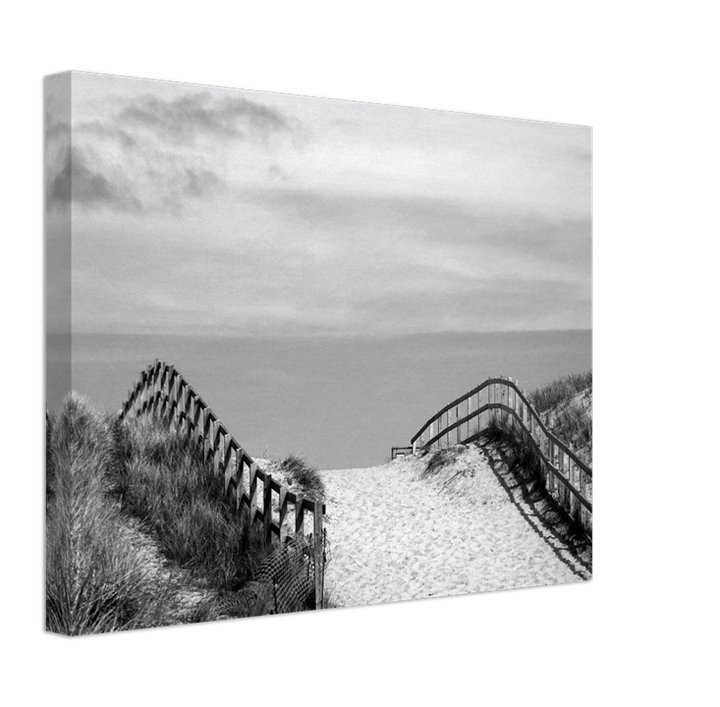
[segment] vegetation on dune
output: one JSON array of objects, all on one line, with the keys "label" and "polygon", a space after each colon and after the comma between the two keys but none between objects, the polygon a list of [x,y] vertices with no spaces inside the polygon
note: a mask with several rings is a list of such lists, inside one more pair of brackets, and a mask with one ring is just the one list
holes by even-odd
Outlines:
[{"label": "vegetation on dune", "polygon": [[58,415],[47,417],[46,536],[46,628],[51,631],[71,635],[139,627],[152,622],[156,591],[124,533],[118,508],[109,497],[111,483],[106,471],[113,465],[115,451],[109,420],[91,411],[83,399],[71,395]]},{"label": "vegetation on dune", "polygon": [[[204,459],[202,447],[173,429],[144,418],[121,421],[117,416],[104,416],[92,411],[85,400],[72,395],[58,414],[47,416],[46,483],[46,628],[53,632],[75,635],[262,614],[272,611],[272,587],[261,587],[254,577],[274,550],[265,546],[261,525],[250,526],[248,508],[238,509],[235,499],[226,495],[223,475],[216,475],[211,462]],[[316,471],[295,456],[280,463],[308,496],[324,497],[324,490]],[[301,597],[300,609],[314,604],[314,598]]]},{"label": "vegetation on dune", "polygon": [[544,421],[556,436],[576,449],[584,462],[591,463],[592,451],[592,371],[563,377],[529,394],[530,401],[537,411],[544,414]]},{"label": "vegetation on dune", "polygon": [[320,501],[325,501],[325,487],[316,469],[308,464],[301,456],[291,455],[278,462],[271,462],[267,468],[267,472],[273,475],[279,474],[289,487],[309,498]]},{"label": "vegetation on dune", "polygon": [[143,521],[151,530],[169,559],[203,577],[222,590],[237,590],[250,580],[257,565],[266,554],[260,531],[250,528],[247,510],[237,511],[234,499],[226,498],[224,478],[215,474],[211,463],[203,459],[202,448],[189,438],[182,438],[177,432],[147,419],[126,421],[115,429],[124,451],[124,462],[118,470],[116,490],[122,500],[123,508]]},{"label": "vegetation on dune", "polygon": [[430,451],[426,449],[423,455],[427,457],[425,464],[425,468],[420,473],[421,478],[426,478],[435,476],[448,466],[454,463],[462,454],[466,448],[462,443],[454,446]]},{"label": "vegetation on dune", "polygon": [[531,498],[535,500],[539,499],[545,491],[542,457],[529,435],[521,427],[512,424],[508,415],[497,415],[490,419],[487,425],[479,435],[478,442],[484,445],[491,445],[504,453],[505,461],[509,470],[514,476],[518,483],[526,487]]},{"label": "vegetation on dune", "polygon": [[529,394],[530,402],[537,411],[541,413],[568,402],[577,394],[592,388],[592,371],[587,371],[582,373],[572,374],[555,380]]}]

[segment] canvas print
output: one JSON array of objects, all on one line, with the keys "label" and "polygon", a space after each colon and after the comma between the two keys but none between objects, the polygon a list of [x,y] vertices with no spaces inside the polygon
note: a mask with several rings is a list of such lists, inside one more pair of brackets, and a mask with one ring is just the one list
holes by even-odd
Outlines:
[{"label": "canvas print", "polygon": [[68,71],[45,79],[46,373],[46,630],[72,636],[566,583],[582,583],[592,577],[591,129],[579,126],[84,73]]}]

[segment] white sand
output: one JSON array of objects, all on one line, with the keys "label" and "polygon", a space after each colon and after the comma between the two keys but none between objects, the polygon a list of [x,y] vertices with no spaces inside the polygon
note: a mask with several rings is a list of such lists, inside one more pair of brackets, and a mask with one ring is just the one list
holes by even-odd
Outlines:
[{"label": "white sand", "polygon": [[327,491],[327,530],[331,559],[326,568],[326,590],[331,602],[338,606],[352,606],[437,596],[445,596],[508,588],[534,586],[579,581],[583,578],[558,557],[557,542],[538,533],[508,497],[480,450],[470,446],[452,467],[436,477],[425,479],[419,477],[425,461],[415,458],[400,459],[379,467],[320,472]]}]

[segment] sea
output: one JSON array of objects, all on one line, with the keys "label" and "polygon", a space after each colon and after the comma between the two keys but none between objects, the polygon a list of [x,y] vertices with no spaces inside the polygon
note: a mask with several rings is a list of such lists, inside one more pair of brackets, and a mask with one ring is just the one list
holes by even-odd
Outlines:
[{"label": "sea", "polygon": [[176,367],[252,457],[280,459],[292,454],[304,457],[308,464],[320,469],[343,469],[373,466],[389,460],[392,446],[404,446],[436,411],[491,376],[508,375],[529,391],[567,374],[586,371],[592,368],[592,335],[590,330],[486,333],[440,333],[374,337],[257,338],[75,333],[71,337],[47,335],[47,409],[57,410],[70,388],[86,398],[95,409],[116,413],[143,371],[157,358]]}]

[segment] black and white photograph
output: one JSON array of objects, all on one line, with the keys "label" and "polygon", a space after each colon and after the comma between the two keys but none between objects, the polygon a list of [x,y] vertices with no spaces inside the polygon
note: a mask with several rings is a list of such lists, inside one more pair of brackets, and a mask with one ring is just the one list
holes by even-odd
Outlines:
[{"label": "black and white photograph", "polygon": [[589,127],[72,72],[46,78],[47,371],[47,630],[72,635],[345,607],[583,581],[592,578],[592,132]]}]

